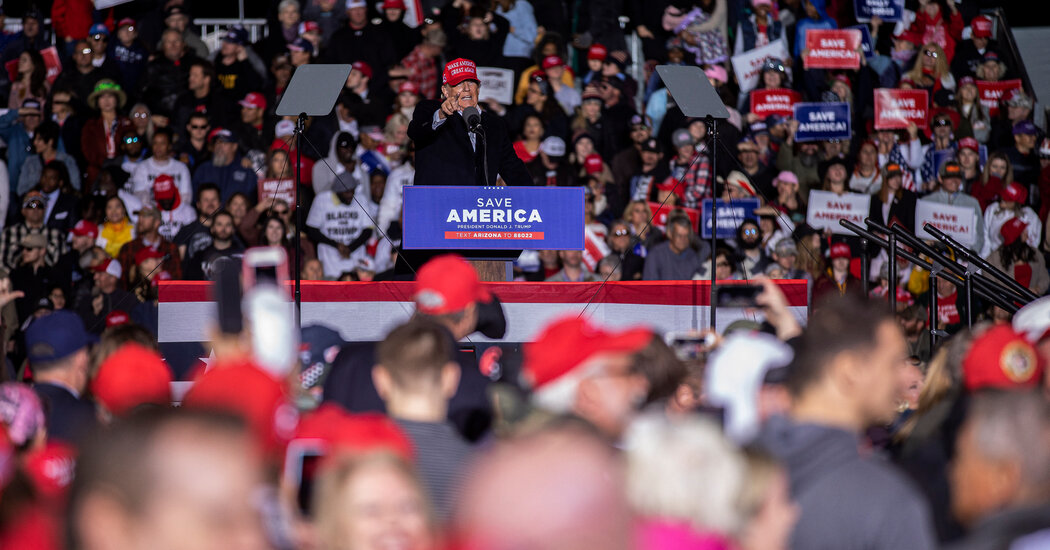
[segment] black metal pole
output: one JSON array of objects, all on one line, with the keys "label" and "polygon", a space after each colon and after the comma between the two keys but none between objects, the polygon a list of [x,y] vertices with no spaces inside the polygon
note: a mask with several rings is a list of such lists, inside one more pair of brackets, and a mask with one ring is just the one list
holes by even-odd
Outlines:
[{"label": "black metal pole", "polygon": [[889,286],[888,293],[891,314],[896,314],[897,266],[896,258],[897,246],[896,237],[892,232],[888,236],[888,245],[887,252],[889,257],[888,278]]},{"label": "black metal pole", "polygon": [[297,120],[296,129],[296,179],[295,183],[296,197],[296,215],[294,244],[295,248],[295,273],[294,292],[296,321],[297,329],[301,330],[301,222],[301,214],[302,210],[301,197],[301,146],[303,133],[307,116],[306,113],[300,113]]},{"label": "black metal pole", "polygon": [[710,149],[711,161],[711,186],[712,208],[711,212],[710,263],[710,329],[716,332],[716,260],[717,238],[717,172],[716,165],[718,138],[717,121],[709,114],[706,118],[706,122],[711,138],[712,145]]},{"label": "black metal pole", "polygon": [[923,225],[925,230],[939,240],[957,251],[969,261],[976,264],[990,276],[998,279],[1001,283],[1020,295],[1025,297],[1029,301],[1034,300],[1039,297],[1029,289],[1020,284],[1011,277],[993,266],[970,249],[960,243],[931,224],[927,223]]},{"label": "black metal pole", "polygon": [[972,273],[968,269],[964,276],[964,288],[967,311],[967,327],[972,329],[973,319],[973,309],[972,300],[973,288]]},{"label": "black metal pole", "polygon": [[862,237],[860,240],[861,246],[861,283],[862,293],[866,299],[869,295],[869,283],[870,285],[869,270],[868,243],[868,239]]},{"label": "black metal pole", "polygon": [[930,347],[931,351],[936,346],[938,311],[938,300],[936,284],[937,275],[931,271],[930,281],[931,285],[930,292],[930,298],[929,327]]}]

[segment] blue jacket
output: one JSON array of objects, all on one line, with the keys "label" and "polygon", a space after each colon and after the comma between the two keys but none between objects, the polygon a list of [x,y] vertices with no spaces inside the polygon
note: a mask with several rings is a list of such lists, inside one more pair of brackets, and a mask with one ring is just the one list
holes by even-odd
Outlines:
[{"label": "blue jacket", "polygon": [[243,192],[253,203],[258,201],[257,176],[252,170],[244,168],[241,162],[241,156],[237,155],[231,163],[225,166],[218,167],[210,160],[200,165],[193,174],[192,182],[195,196],[198,187],[203,183],[209,182],[217,185],[220,190],[221,199],[224,204],[235,192]]},{"label": "blue jacket", "polygon": [[819,15],[819,19],[814,20],[807,17],[800,19],[796,25],[796,33],[793,56],[798,58],[805,46],[805,35],[807,29],[833,29],[837,28],[837,23],[827,15],[825,4],[825,0],[809,0],[816,9]]}]

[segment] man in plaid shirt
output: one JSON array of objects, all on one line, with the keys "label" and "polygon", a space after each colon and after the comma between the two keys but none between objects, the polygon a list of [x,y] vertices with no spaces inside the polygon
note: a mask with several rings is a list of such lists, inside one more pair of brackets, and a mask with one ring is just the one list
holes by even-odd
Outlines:
[{"label": "man in plaid shirt", "polygon": [[711,182],[709,154],[702,143],[700,150],[696,148],[692,137],[686,128],[678,129],[671,138],[678,155],[670,162],[671,174],[666,183],[672,185],[676,185],[673,192],[682,199],[681,205],[688,208],[698,208],[702,200],[711,197]]},{"label": "man in plaid shirt", "polygon": [[428,32],[422,43],[414,48],[401,62],[402,70],[394,69],[391,74],[399,73],[418,86],[421,95],[427,99],[436,99],[438,92],[438,70],[437,59],[441,54],[447,40],[445,33],[439,29],[435,29]]},{"label": "man in plaid shirt", "polygon": [[59,229],[45,227],[44,222],[46,203],[44,196],[38,191],[33,190],[27,193],[24,198],[21,211],[24,221],[5,228],[0,239],[0,260],[6,268],[13,269],[18,266],[21,255],[21,244],[26,235],[39,233],[44,235],[47,241],[45,260],[46,265],[50,266],[54,265],[67,246],[65,236]]}]

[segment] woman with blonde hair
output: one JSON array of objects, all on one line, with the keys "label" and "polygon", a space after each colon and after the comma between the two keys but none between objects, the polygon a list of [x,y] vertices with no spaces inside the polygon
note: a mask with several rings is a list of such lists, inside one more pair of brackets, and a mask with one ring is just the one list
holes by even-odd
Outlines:
[{"label": "woman with blonde hair", "polygon": [[954,91],[956,87],[956,82],[949,69],[948,61],[944,51],[938,44],[930,42],[924,45],[919,52],[911,70],[904,75],[903,79],[908,79],[913,82],[916,89],[924,89],[928,91],[932,102],[935,94],[942,90]]},{"label": "woman with blonde hair", "polygon": [[1007,155],[999,150],[990,154],[979,179],[974,182],[969,192],[980,204],[982,210],[986,209],[989,205],[997,201],[1000,192],[1013,182],[1013,167]]},{"label": "woman with blonde hair", "polygon": [[414,550],[430,550],[437,547],[436,527],[421,484],[411,465],[396,455],[384,452],[375,452],[366,454],[343,455],[326,459],[314,483],[315,490],[313,506],[317,550],[369,550],[392,547]]},{"label": "woman with blonde hair", "polygon": [[648,249],[657,243],[658,231],[654,232],[650,220],[652,216],[651,211],[648,205],[645,201],[636,200],[630,201],[624,211],[624,220],[628,225],[632,234],[632,239],[644,249]]},{"label": "woman with blonde hair", "polygon": [[965,76],[960,79],[954,103],[954,108],[962,116],[956,134],[960,138],[969,136],[974,138],[980,143],[987,143],[989,138],[992,124],[988,108],[980,102],[976,82],[973,77]]}]

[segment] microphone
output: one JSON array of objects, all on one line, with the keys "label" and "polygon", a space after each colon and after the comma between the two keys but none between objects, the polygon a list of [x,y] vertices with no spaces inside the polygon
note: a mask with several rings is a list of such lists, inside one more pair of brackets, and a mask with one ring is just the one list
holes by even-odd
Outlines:
[{"label": "microphone", "polygon": [[473,132],[479,132],[481,125],[481,117],[479,109],[475,106],[471,106],[464,109],[462,115],[465,120],[469,130]]}]

